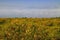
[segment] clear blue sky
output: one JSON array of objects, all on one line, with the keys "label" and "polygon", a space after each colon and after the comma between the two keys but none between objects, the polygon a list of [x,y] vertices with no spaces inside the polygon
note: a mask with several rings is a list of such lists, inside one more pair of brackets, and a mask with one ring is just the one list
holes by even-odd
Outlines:
[{"label": "clear blue sky", "polygon": [[[38,16],[39,17],[39,16],[42,16],[43,17],[45,15],[47,17],[47,15],[49,16],[58,16],[59,15],[60,16],[60,13],[58,12],[58,14],[56,15],[57,12],[55,12],[58,9],[59,12],[59,9],[60,9],[60,0],[0,0],[0,13],[1,15],[0,16],[2,16],[3,17],[3,14],[4,16],[14,16],[15,17],[15,16],[19,16],[19,15],[23,17],[23,16],[30,16],[30,17],[33,17],[33,15],[32,14],[35,14],[36,16],[34,16],[34,17],[37,17]],[[53,11],[54,9],[56,10],[53,13],[55,13],[55,15],[52,15],[52,12],[50,12],[51,10]],[[43,12],[40,13],[39,11],[43,9]],[[47,11],[49,10],[49,13],[50,15],[48,15]],[[46,12],[47,14],[45,15],[45,13],[43,13],[46,10]],[[48,10],[45,9],[48,9]],[[3,11],[5,11],[3,12]],[[26,11],[28,11],[26,12]],[[30,13],[31,12],[31,13]],[[36,14],[37,14],[37,15]]]}]

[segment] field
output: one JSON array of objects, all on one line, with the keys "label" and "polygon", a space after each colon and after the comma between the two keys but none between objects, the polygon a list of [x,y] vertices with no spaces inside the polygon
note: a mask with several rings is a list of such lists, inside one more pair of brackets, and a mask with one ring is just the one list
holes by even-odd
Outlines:
[{"label": "field", "polygon": [[60,18],[0,18],[0,40],[60,40]]}]

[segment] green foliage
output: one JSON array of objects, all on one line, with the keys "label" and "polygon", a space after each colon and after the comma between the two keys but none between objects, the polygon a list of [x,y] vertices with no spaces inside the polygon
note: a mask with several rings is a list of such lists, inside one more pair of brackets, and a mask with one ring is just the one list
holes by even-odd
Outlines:
[{"label": "green foliage", "polygon": [[0,19],[0,40],[60,40],[60,19],[58,18],[4,18]]},{"label": "green foliage", "polygon": [[0,20],[0,24],[4,24],[5,22],[5,20]]}]

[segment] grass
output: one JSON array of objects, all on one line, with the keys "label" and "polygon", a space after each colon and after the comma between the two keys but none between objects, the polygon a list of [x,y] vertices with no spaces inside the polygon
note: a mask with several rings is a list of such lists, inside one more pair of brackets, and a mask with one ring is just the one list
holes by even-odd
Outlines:
[{"label": "grass", "polygon": [[0,40],[60,40],[60,18],[0,18]]}]

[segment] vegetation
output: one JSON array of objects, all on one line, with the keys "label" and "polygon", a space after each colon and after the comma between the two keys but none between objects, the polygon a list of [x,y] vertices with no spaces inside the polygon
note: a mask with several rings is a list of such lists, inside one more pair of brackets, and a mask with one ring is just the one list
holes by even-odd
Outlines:
[{"label": "vegetation", "polygon": [[0,18],[0,40],[60,40],[60,18]]}]

